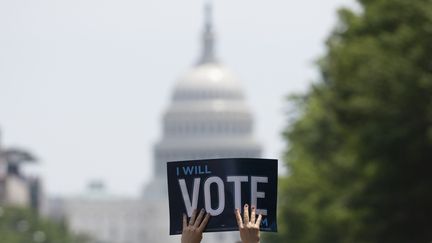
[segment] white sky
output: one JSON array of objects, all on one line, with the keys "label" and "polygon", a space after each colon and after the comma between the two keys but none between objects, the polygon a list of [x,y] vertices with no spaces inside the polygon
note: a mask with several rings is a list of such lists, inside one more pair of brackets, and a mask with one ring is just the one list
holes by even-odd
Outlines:
[{"label": "white sky", "polygon": [[[45,190],[52,195],[67,195],[81,192],[90,179],[103,179],[113,193],[132,196],[139,194],[152,175],[152,146],[161,137],[161,115],[169,103],[172,89],[177,79],[190,68],[199,56],[204,2],[200,0],[169,1],[165,0],[0,0],[0,126],[3,136],[2,142],[5,147],[18,146],[32,151],[40,160],[36,170],[43,179]],[[336,9],[342,5],[353,5],[353,0],[304,0],[300,1],[280,0],[214,0],[214,20],[217,33],[217,56],[241,78],[249,104],[255,115],[255,134],[264,146],[265,157],[280,158],[285,144],[280,135],[286,123],[284,112],[286,95],[305,90],[312,80],[317,80],[317,70],[313,63],[324,51],[324,41],[336,24]]]}]

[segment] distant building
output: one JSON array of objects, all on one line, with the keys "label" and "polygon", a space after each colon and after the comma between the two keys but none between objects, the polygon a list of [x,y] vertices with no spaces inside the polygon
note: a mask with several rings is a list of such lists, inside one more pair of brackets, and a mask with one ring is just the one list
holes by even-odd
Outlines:
[{"label": "distant building", "polygon": [[[165,222],[163,217],[153,218],[153,212],[160,208],[158,204],[154,203],[146,203],[143,199],[127,198],[121,197],[109,194],[105,189],[102,183],[98,182],[91,182],[86,192],[80,195],[64,198],[50,199],[48,203],[48,209],[47,216],[58,221],[64,221],[69,228],[74,234],[82,236],[88,239],[93,243],[132,243],[155,242],[160,242],[168,234],[161,235],[154,232],[154,226],[159,225]],[[172,241],[173,242],[179,242],[179,239]]]},{"label": "distant building", "polygon": [[151,236],[145,234],[146,230],[143,228],[149,226],[144,222],[150,219],[147,210],[152,210],[145,207],[141,200],[124,198],[111,195],[106,192],[102,183],[99,182],[95,183],[91,183],[87,191],[81,195],[64,199],[60,202],[53,202],[63,213],[67,224],[74,233],[79,235],[88,236],[95,243],[134,243],[151,242]]},{"label": "distant building", "polygon": [[1,135],[0,138],[0,205],[16,206],[21,207],[31,207],[39,211],[42,196],[40,183],[38,178],[26,175],[21,172],[21,166],[35,161],[35,158],[29,153],[25,151],[17,149],[4,149],[1,143]]}]

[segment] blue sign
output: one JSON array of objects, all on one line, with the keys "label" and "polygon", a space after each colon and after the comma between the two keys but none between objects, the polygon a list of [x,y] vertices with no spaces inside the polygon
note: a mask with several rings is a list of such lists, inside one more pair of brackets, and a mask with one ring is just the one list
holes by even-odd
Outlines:
[{"label": "blue sign", "polygon": [[182,230],[182,217],[183,213],[187,214],[189,218],[195,208],[199,209],[203,208],[212,216],[204,232],[233,231],[238,230],[234,212],[235,208],[242,209],[244,204],[248,204],[256,207],[257,214],[262,214],[263,218],[259,229],[263,231],[277,232],[276,210],[277,206],[277,189],[278,171],[277,160],[267,159],[231,158],[227,159],[193,160],[189,161],[167,162],[167,169],[168,188],[169,198],[170,224],[170,235],[181,234]]}]

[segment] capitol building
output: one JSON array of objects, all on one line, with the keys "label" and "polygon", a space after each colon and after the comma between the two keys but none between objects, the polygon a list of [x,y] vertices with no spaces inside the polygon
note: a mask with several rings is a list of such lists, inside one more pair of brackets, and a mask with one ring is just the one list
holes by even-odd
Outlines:
[{"label": "capitol building", "polygon": [[[153,192],[149,194],[166,198],[168,192],[160,190],[161,186],[166,184],[166,162],[184,160],[240,157],[247,158],[261,158],[261,147],[253,137],[253,118],[251,112],[246,103],[240,80],[217,58],[215,51],[215,36],[212,23],[211,5],[207,5],[204,30],[202,34],[202,52],[198,61],[176,84],[171,98],[171,102],[163,117],[162,132],[162,139],[154,146],[154,179],[146,189]],[[167,186],[162,186],[166,190]]]},{"label": "capitol building", "polygon": [[[171,101],[163,116],[162,135],[159,141],[154,145],[154,168],[153,178],[145,188],[140,199],[128,200],[117,198],[111,198],[103,195],[97,196],[66,199],[63,206],[67,222],[74,232],[91,236],[96,242],[111,243],[139,243],[150,242],[155,243],[180,242],[180,236],[169,236],[169,217],[166,170],[166,161],[238,157],[247,158],[260,158],[262,149],[259,143],[253,137],[253,116],[247,105],[240,80],[218,58],[215,51],[216,47],[216,40],[212,22],[212,12],[211,5],[207,4],[205,10],[205,22],[201,40],[202,50],[197,62],[176,83],[171,97]],[[203,242],[210,243],[234,243],[240,240],[238,232],[226,232],[222,233],[204,233]]]}]

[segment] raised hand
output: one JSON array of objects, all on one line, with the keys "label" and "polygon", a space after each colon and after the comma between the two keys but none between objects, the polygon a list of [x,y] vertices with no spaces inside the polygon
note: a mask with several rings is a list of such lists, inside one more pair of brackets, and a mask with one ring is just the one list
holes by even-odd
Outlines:
[{"label": "raised hand", "polygon": [[236,209],[235,213],[240,233],[240,236],[242,243],[259,243],[260,241],[260,233],[259,228],[261,221],[262,217],[261,213],[256,220],[256,210],[255,206],[251,206],[251,211],[250,220],[249,217],[249,208],[247,204],[245,204],[244,207],[244,217],[242,220],[241,214],[239,209]]},{"label": "raised hand", "polygon": [[205,210],[203,209],[202,208],[197,218],[197,209],[195,209],[192,214],[188,224],[187,222],[187,218],[186,214],[183,214],[183,228],[182,232],[181,243],[200,243],[202,239],[202,234],[209,220],[211,214],[207,213],[204,218]]}]

